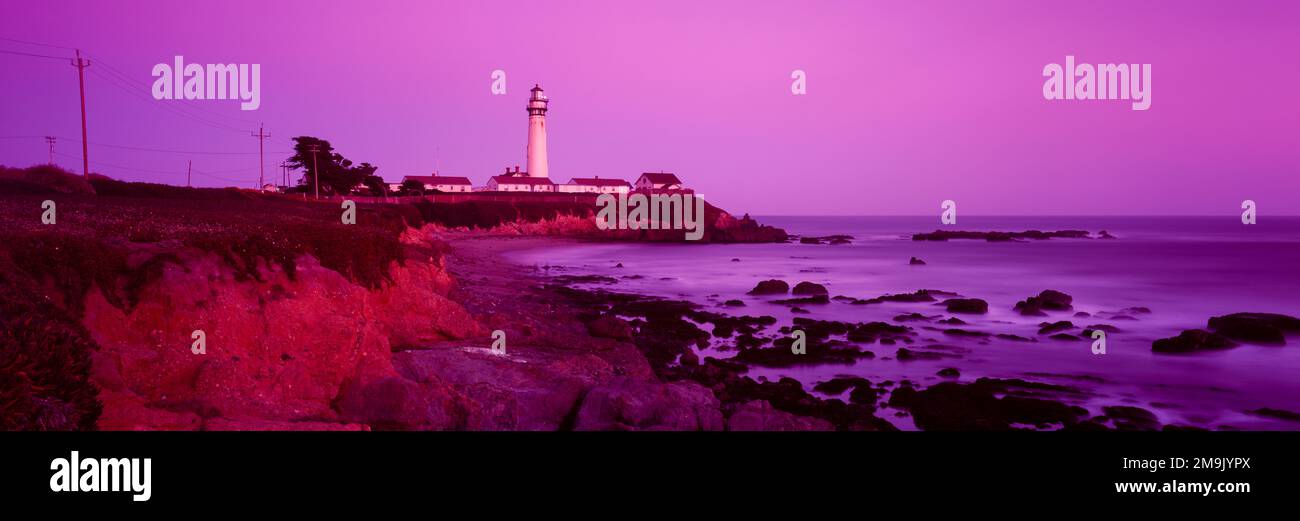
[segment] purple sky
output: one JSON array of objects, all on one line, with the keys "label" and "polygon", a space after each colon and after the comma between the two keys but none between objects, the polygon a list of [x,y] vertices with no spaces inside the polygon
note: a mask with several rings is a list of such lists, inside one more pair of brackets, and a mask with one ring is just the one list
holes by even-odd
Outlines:
[{"label": "purple sky", "polygon": [[[672,171],[718,205],[739,214],[938,214],[941,200],[955,199],[962,215],[1069,214],[1238,214],[1242,199],[1256,199],[1261,214],[1300,214],[1300,59],[1300,2],[1273,2],[551,2],[195,2],[29,2],[0,16],[0,37],[82,48],[96,60],[86,78],[91,143],[244,155],[145,152],[91,145],[92,170],[129,180],[184,184],[186,160],[194,160],[196,186],[252,186],[257,178],[257,141],[248,134],[262,121],[274,137],[268,141],[267,176],[276,179],[291,136],[306,134],[327,138],[348,158],[374,163],[388,180],[438,170],[482,183],[508,165],[524,165],[527,89],[539,81],[553,100],[548,120],[551,177],[558,182],[595,175],[633,180],[642,171]],[[0,53],[5,81],[0,82],[0,164],[23,166],[47,161],[44,135],[59,135],[57,163],[80,171],[79,119],[75,68],[56,60]],[[179,54],[196,63],[261,63],[261,109],[244,113],[234,101],[156,101],[149,97],[150,68]],[[1042,95],[1044,64],[1063,62],[1070,53],[1081,63],[1151,63],[1153,96],[1150,111],[1132,111],[1128,101],[1046,101]],[[72,51],[0,40],[1,50],[64,56]],[[509,94],[494,97],[489,90],[492,69],[507,71]],[[793,69],[808,72],[808,95],[790,94]],[[131,78],[111,83],[114,71]]]}]

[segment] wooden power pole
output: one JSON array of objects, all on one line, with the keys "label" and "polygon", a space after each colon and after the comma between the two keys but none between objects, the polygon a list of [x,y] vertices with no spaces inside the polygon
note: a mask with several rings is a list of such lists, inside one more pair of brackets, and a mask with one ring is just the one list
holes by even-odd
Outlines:
[{"label": "wooden power pole", "polygon": [[90,61],[82,59],[78,48],[73,64],[78,70],[80,93],[81,115],[82,138],[83,158],[83,175],[88,180],[89,173],[88,160],[87,125],[84,80],[84,69],[90,65]]},{"label": "wooden power pole", "polygon": [[256,133],[250,134],[254,137],[258,138],[259,142],[259,180],[256,190],[262,190],[264,183],[264,148],[263,144],[265,138],[270,137],[270,133],[265,133],[263,127],[260,126]]}]

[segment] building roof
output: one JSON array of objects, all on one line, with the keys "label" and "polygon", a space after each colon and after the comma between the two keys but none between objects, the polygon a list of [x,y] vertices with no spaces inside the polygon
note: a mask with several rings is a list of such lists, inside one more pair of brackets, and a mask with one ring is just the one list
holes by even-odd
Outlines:
[{"label": "building roof", "polygon": [[538,177],[520,177],[508,175],[500,175],[490,178],[500,184],[511,184],[534,185],[551,185],[555,184],[548,178]]},{"label": "building roof", "polygon": [[630,186],[629,182],[619,179],[586,178],[572,178],[569,183],[572,185],[597,186]]},{"label": "building roof", "polygon": [[432,185],[473,185],[467,177],[443,176],[404,176],[403,181],[412,180],[425,184]]},{"label": "building roof", "polygon": [[683,184],[674,174],[668,173],[644,173],[640,176],[653,183],[658,184]]}]

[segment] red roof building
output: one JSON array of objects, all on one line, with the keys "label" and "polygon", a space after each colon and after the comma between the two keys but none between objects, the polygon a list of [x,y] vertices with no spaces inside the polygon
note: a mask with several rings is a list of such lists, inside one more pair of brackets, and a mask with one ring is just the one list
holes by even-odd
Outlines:
[{"label": "red roof building", "polygon": [[573,178],[566,184],[557,186],[558,191],[569,193],[626,193],[630,191],[631,185],[627,182],[621,179],[605,179],[597,177],[593,178]]},{"label": "red roof building", "polygon": [[643,173],[634,184],[634,188],[639,191],[689,191],[683,187],[679,178],[673,173]]}]

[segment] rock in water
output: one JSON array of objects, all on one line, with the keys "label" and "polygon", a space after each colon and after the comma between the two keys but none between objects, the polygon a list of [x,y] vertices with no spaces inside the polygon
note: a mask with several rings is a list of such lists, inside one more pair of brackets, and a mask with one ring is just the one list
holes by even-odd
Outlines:
[{"label": "rock in water", "polygon": [[786,282],[780,280],[772,279],[759,282],[748,294],[753,295],[785,294],[789,292],[790,288]]},{"label": "rock in water", "polygon": [[988,307],[987,302],[981,299],[971,298],[957,298],[955,299],[948,299],[943,302],[948,312],[957,313],[982,314],[987,313]]},{"label": "rock in water", "polygon": [[1051,311],[1067,311],[1072,309],[1072,296],[1059,291],[1049,289],[1042,291],[1039,295],[1031,297],[1016,303],[1014,309],[1022,315],[1029,316],[1042,316],[1044,310]]},{"label": "rock in water", "polygon": [[794,288],[792,292],[793,295],[828,295],[828,291],[823,285],[805,281],[797,284]]},{"label": "rock in water", "polygon": [[1208,322],[1209,328],[1221,335],[1239,341],[1258,344],[1275,345],[1285,345],[1285,334],[1300,332],[1300,319],[1285,315],[1268,313],[1237,313],[1228,315],[1210,318]]},{"label": "rock in water", "polygon": [[1199,330],[1187,330],[1175,337],[1160,339],[1153,342],[1152,351],[1160,353],[1174,354],[1223,349],[1234,347],[1238,344],[1221,335],[1198,329]]}]

